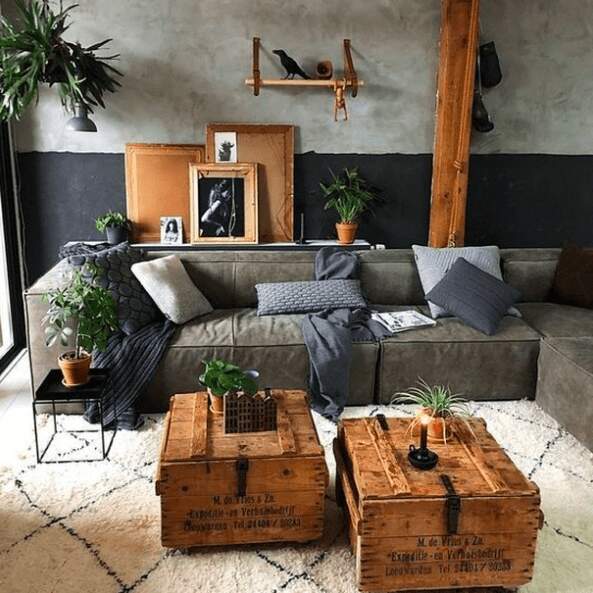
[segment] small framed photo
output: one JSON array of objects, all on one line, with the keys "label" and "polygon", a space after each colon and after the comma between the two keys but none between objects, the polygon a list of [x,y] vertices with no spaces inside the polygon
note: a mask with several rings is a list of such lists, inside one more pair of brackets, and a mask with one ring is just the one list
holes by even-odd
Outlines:
[{"label": "small framed photo", "polygon": [[252,244],[258,242],[257,166],[255,163],[239,164],[195,164],[190,166],[191,216],[191,243],[225,243]]},{"label": "small framed photo", "polygon": [[237,163],[237,136],[236,132],[217,132],[214,134],[215,150],[215,163]]},{"label": "small framed photo", "polygon": [[182,217],[180,216],[172,217],[166,216],[160,218],[160,239],[162,244],[175,245],[179,245],[183,244],[183,226]]}]

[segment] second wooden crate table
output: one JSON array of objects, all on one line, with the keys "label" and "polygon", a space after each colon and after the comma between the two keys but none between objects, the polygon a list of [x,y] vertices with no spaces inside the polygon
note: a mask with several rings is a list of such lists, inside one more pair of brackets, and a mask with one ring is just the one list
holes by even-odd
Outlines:
[{"label": "second wooden crate table", "polygon": [[156,479],[156,492],[161,498],[162,524],[162,545],[175,548],[263,542],[294,541],[304,542],[319,538],[323,531],[325,493],[328,477],[323,448],[319,441],[304,392],[275,390],[273,394],[278,403],[278,431],[225,434],[222,415],[215,415],[209,410],[207,393],[173,395],[166,419]]},{"label": "second wooden crate table", "polygon": [[337,462],[337,479],[338,495],[345,504],[351,542],[356,558],[358,587],[363,591],[391,591],[486,587],[514,588],[529,582],[532,575],[537,534],[542,522],[539,491],[536,485],[524,477],[488,432],[482,419],[470,419],[474,436],[460,421],[455,424],[453,434],[446,444],[428,444],[440,457],[435,469],[424,471],[412,467],[407,458],[409,445],[418,440],[411,435],[409,418],[381,418],[348,419],[341,421],[334,446]]}]

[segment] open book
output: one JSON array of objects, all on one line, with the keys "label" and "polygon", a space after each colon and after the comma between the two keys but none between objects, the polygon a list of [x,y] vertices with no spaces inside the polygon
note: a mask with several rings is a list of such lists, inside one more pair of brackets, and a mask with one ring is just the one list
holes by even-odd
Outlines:
[{"label": "open book", "polygon": [[436,321],[433,319],[414,310],[407,310],[396,312],[381,312],[373,311],[371,315],[372,319],[380,323],[390,331],[394,333],[416,328],[427,327],[431,327],[436,325]]}]

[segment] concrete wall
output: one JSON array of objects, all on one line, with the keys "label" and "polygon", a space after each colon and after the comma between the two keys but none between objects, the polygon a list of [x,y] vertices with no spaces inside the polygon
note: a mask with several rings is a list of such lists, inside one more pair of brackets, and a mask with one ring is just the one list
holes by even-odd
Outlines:
[{"label": "concrete wall", "polygon": [[[300,127],[296,152],[353,153],[427,153],[432,151],[440,5],[437,0],[88,0],[79,0],[69,37],[87,43],[113,36],[112,49],[121,54],[120,68],[125,72],[122,91],[108,98],[108,110],[96,113],[99,134],[77,134],[64,131],[65,117],[54,90],[44,90],[40,102],[17,127],[19,151],[123,152],[125,142],[203,142],[205,124],[212,121],[290,122]],[[496,40],[505,77],[501,86],[488,92],[485,100],[495,120],[497,129],[489,135],[475,135],[473,152],[588,154],[593,143],[593,0],[481,0],[484,38]],[[251,37],[259,35],[263,42],[262,71],[268,77],[283,74],[270,50],[283,47],[311,71],[318,59],[328,58],[341,67],[341,42],[344,37],[352,38],[356,68],[367,83],[357,99],[350,101],[351,121],[335,125],[331,118],[332,98],[325,90],[264,89],[257,99],[243,83],[251,68]],[[5,11],[14,12],[12,0],[5,1]]]}]

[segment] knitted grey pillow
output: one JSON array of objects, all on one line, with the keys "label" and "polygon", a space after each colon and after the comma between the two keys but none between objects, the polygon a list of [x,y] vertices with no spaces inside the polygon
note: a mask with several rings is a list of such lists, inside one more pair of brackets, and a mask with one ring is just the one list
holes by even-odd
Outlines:
[{"label": "knitted grey pillow", "polygon": [[270,283],[262,283],[255,286],[258,298],[258,308],[257,312],[258,316],[266,315],[296,313],[316,312],[328,309],[338,309],[343,308],[354,309],[367,307],[367,303],[362,294],[359,280],[349,279],[337,279],[335,280],[309,281]]},{"label": "knitted grey pillow", "polygon": [[426,298],[442,307],[450,314],[458,318],[471,327],[487,335],[493,335],[510,306],[520,298],[520,293],[514,288],[468,262],[463,258],[458,258],[442,280],[427,294]]},{"label": "knitted grey pillow", "polygon": [[[502,281],[499,247],[495,246],[448,248],[433,248],[416,245],[412,245],[418,272],[425,295],[429,293],[439,281],[443,279],[456,260],[461,257],[476,267]],[[431,314],[434,319],[447,316],[446,311],[426,297]],[[507,313],[517,317],[521,316],[520,312],[512,306]]]},{"label": "knitted grey pillow", "polygon": [[134,333],[144,326],[160,317],[159,311],[151,298],[131,272],[131,266],[144,259],[144,251],[130,247],[126,242],[111,248],[95,253],[69,256],[68,260],[71,265],[81,270],[84,276],[91,277],[86,264],[91,264],[99,268],[100,274],[97,278],[98,284],[109,290],[117,304],[119,324],[122,331],[129,335]]},{"label": "knitted grey pillow", "polygon": [[177,324],[182,324],[196,317],[212,312],[213,308],[206,298],[192,281],[178,256],[173,255],[137,263],[132,266],[132,272],[152,298],[162,313],[169,319]]}]

